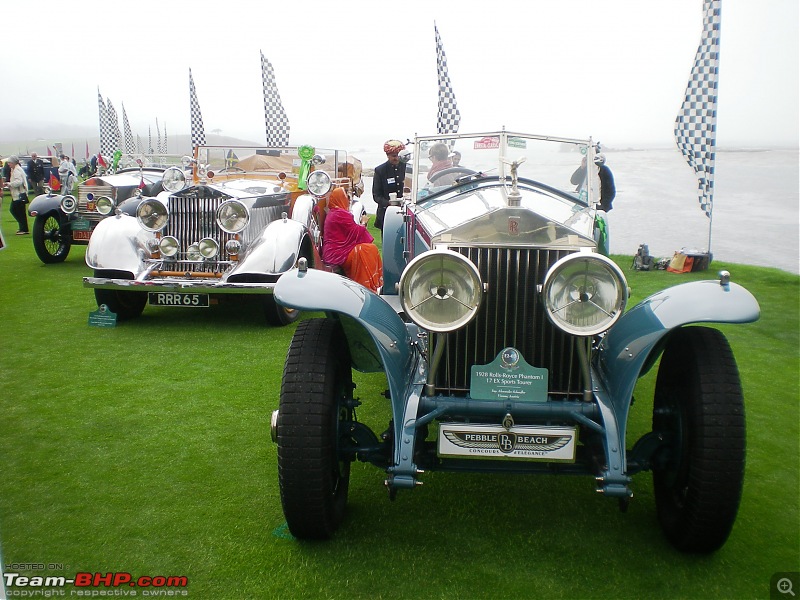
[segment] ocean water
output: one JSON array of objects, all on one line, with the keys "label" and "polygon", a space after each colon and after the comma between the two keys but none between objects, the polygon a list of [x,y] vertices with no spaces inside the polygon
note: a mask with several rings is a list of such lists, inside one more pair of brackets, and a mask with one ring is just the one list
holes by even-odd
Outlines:
[{"label": "ocean water", "polygon": [[[717,150],[716,161],[714,208],[710,221],[698,205],[694,172],[677,149],[604,149],[608,165],[614,174],[617,192],[612,211],[608,215],[610,231],[610,251],[615,254],[635,254],[640,244],[646,243],[655,258],[666,258],[683,249],[704,252],[710,247],[715,260],[753,265],[774,267],[793,273],[800,273],[800,159],[797,149],[755,149]],[[365,169],[371,169],[386,160],[384,154],[372,152],[353,152],[362,162]],[[371,198],[371,178],[365,177],[366,190],[362,197],[369,212],[374,213],[376,207]]]}]

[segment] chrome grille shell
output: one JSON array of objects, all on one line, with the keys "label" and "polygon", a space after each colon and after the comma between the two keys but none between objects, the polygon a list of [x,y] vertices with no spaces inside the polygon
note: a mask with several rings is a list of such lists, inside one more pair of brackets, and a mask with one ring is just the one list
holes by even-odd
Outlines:
[{"label": "chrome grille shell", "polygon": [[438,393],[448,395],[463,395],[469,392],[471,371],[472,366],[491,363],[502,349],[511,346],[519,350],[530,365],[549,370],[549,394],[556,396],[577,396],[582,390],[579,357],[576,344],[587,341],[567,334],[555,327],[547,317],[538,289],[551,265],[576,249],[552,249],[521,247],[486,247],[462,245],[448,247],[467,257],[476,265],[487,288],[483,301],[475,319],[462,329],[446,334],[447,341],[442,362],[437,370],[435,384]]}]

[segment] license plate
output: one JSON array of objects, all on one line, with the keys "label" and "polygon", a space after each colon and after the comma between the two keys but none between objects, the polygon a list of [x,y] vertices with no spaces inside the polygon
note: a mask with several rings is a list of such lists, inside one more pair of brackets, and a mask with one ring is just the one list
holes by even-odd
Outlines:
[{"label": "license plate", "polygon": [[73,241],[89,241],[91,237],[92,231],[72,231],[72,237]]},{"label": "license plate", "polygon": [[157,306],[195,307],[209,307],[209,294],[166,292],[149,292],[149,304]]},{"label": "license plate", "polygon": [[507,429],[499,425],[478,425],[441,423],[439,428],[438,445],[438,455],[443,456],[451,456],[465,458],[504,458],[553,462],[551,461],[574,462],[576,427],[530,426],[515,426]]},{"label": "license plate", "polygon": [[70,224],[71,229],[74,231],[90,231],[92,227],[91,226],[91,222],[87,219],[74,219]]}]

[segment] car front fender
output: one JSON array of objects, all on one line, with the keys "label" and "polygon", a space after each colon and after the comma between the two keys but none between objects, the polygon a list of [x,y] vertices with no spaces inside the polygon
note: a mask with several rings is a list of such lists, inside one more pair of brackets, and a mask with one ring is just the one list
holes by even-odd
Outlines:
[{"label": "car front fender", "polygon": [[[320,270],[311,269],[305,270],[293,269],[279,278],[274,290],[274,297],[279,304],[304,311],[334,313],[341,316],[355,368],[362,371],[373,371],[383,367],[386,374],[392,399],[404,398],[413,358],[411,333],[406,325],[391,306],[377,294],[355,282],[339,275]],[[366,346],[363,331],[371,338],[373,347]],[[353,322],[361,327],[350,327]]]},{"label": "car front fender", "polygon": [[106,218],[99,222],[93,232],[85,253],[86,265],[95,270],[114,270],[130,272],[136,277],[145,269],[144,258],[150,255],[146,248],[146,241],[153,235],[141,227],[136,218],[123,213]]},{"label": "car front fender", "polygon": [[652,295],[625,313],[601,342],[598,355],[599,374],[604,381],[612,401],[618,409],[629,404],[637,380],[654,363],[661,347],[662,338],[675,328],[693,323],[707,322],[718,323],[748,323],[758,320],[761,308],[754,296],[742,286],[717,280],[705,280],[678,285]]},{"label": "car front fender", "polygon": [[30,203],[28,207],[28,214],[33,217],[46,214],[56,210],[61,218],[64,214],[60,209],[61,201],[64,195],[50,194],[44,194],[35,197]]},{"label": "car front fender", "polygon": [[295,266],[298,259],[302,241],[307,231],[305,225],[289,218],[272,221],[252,244],[238,265],[231,271],[231,275],[255,274],[259,275],[268,274],[280,275]]}]

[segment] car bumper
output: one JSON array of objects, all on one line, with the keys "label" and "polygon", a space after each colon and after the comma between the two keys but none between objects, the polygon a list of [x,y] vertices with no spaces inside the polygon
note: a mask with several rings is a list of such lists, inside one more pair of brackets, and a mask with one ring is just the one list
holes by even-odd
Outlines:
[{"label": "car bumper", "polygon": [[177,279],[167,279],[140,281],[124,279],[92,277],[83,277],[83,287],[99,289],[114,289],[122,291],[140,291],[145,292],[152,291],[185,292],[213,294],[272,294],[276,283],[270,282],[244,283],[240,282],[232,283],[220,281]]}]

